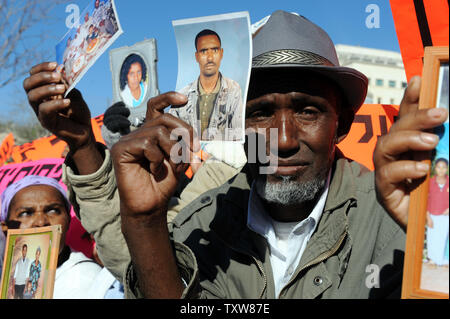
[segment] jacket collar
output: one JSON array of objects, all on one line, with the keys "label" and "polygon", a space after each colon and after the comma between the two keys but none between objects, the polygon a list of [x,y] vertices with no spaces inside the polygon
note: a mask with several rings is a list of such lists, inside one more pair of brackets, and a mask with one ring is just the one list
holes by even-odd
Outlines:
[{"label": "jacket collar", "polygon": [[[194,93],[198,95],[200,95],[199,88],[199,77],[197,77],[197,79],[193,82],[191,84],[188,91],[188,95],[190,93]],[[219,71],[220,84],[219,93],[224,90],[226,90],[228,89],[228,85],[221,73]]]},{"label": "jacket collar", "polygon": [[[217,206],[218,212],[211,225],[211,229],[219,235],[219,237],[231,247],[239,251],[261,258],[266,255],[264,251],[265,244],[265,238],[247,228],[247,210],[251,186],[251,178],[248,169],[246,165],[241,172],[228,182],[229,186],[226,193],[219,195]],[[350,205],[356,198],[355,193],[356,189],[354,175],[348,159],[343,158],[339,155],[334,164],[329,191],[323,214],[310,242],[319,244],[315,249],[309,249],[309,243],[302,258],[301,264],[305,264],[331,248],[342,238],[343,234],[347,232],[348,226],[348,222],[346,214],[347,209],[337,209]]]}]

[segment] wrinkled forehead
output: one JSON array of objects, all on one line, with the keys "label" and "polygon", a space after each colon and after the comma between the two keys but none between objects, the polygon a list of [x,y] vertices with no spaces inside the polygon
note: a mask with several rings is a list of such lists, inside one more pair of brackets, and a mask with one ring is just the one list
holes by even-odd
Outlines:
[{"label": "wrinkled forehead", "polygon": [[65,205],[65,201],[63,196],[58,190],[51,186],[47,185],[31,185],[20,190],[15,194],[11,201],[10,209],[14,206],[24,205],[28,206],[40,203],[44,200],[57,202]]},{"label": "wrinkled forehead", "polygon": [[341,103],[342,95],[338,87],[333,81],[322,75],[311,71],[299,71],[298,69],[286,68],[284,69],[279,68],[272,70],[253,70],[251,76],[248,93],[247,102],[267,94],[276,93],[284,93],[297,92],[322,97],[334,103],[334,102]]}]

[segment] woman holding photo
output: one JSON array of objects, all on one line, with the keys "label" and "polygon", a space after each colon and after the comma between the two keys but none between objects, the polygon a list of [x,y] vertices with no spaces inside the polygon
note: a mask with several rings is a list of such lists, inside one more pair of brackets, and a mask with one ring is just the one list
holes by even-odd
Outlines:
[{"label": "woman holding photo", "polygon": [[[96,277],[101,270],[100,266],[91,259],[87,258],[83,253],[73,251],[65,244],[65,240],[71,219],[70,214],[71,206],[64,189],[55,179],[46,177],[30,175],[8,186],[1,196],[1,211],[0,219],[2,224],[10,228],[26,229],[56,225],[61,225],[62,234],[55,279],[53,299],[83,299],[93,284]],[[32,263],[30,270],[30,276],[33,294],[36,294],[39,279],[42,271],[39,259],[42,250],[38,248],[36,252],[36,258]]]},{"label": "woman holding photo", "polygon": [[434,175],[430,180],[428,199],[427,216],[427,244],[428,258],[433,265],[438,266],[448,265],[448,258],[445,257],[445,251],[448,239],[449,223],[449,187],[448,164],[448,160],[439,157],[435,162],[434,169]]}]

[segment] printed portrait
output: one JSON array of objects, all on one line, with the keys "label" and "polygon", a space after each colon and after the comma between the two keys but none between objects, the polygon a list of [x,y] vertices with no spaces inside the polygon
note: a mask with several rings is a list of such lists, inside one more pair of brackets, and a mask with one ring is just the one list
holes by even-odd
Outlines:
[{"label": "printed portrait", "polygon": [[148,84],[148,67],[143,58],[138,54],[132,53],[124,61],[121,67],[119,79],[120,83],[120,96],[123,102],[129,107],[138,107],[144,102],[147,94]]},{"label": "printed portrait", "polygon": [[173,21],[178,50],[178,74],[176,90],[189,98],[187,104],[181,107],[172,107],[169,112],[191,125],[201,141],[231,141],[244,142],[245,103],[251,64],[251,41],[248,13],[237,13],[232,14]]}]

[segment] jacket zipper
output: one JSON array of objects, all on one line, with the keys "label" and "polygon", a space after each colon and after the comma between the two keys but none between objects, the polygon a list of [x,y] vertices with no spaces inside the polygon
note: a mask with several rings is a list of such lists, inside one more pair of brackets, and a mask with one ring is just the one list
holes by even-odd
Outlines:
[{"label": "jacket zipper", "polygon": [[267,288],[267,279],[264,271],[262,265],[260,265],[260,263],[254,256],[250,256],[253,258],[257,265],[259,269],[263,276],[264,280],[264,285],[263,289],[260,294],[258,298],[258,299],[262,299],[262,297],[264,292]]},{"label": "jacket zipper", "polygon": [[223,240],[222,241],[223,243],[231,249],[244,255],[249,256],[254,260],[257,266],[263,277],[264,281],[264,286],[258,298],[258,299],[262,299],[263,294],[264,292],[267,288],[267,278],[262,265],[255,257],[250,254],[246,252],[236,248],[231,245],[227,242]]},{"label": "jacket zipper", "polygon": [[289,285],[299,273],[305,269],[310,266],[321,262],[334,254],[339,248],[343,242],[347,235],[347,232],[344,232],[341,236],[338,242],[332,249],[327,251],[320,255],[315,259],[305,265],[297,272],[295,276],[293,276],[289,282],[281,289],[279,296],[282,294],[285,287]]}]

